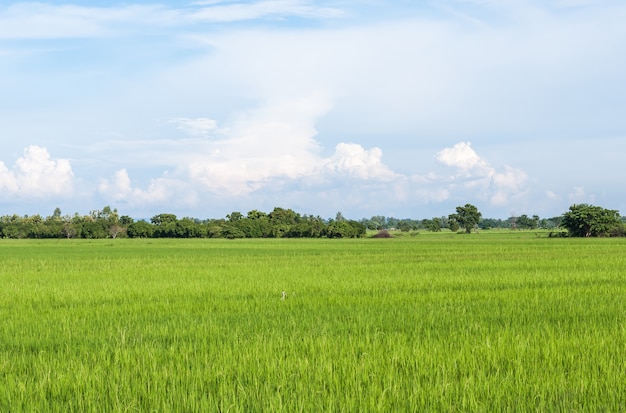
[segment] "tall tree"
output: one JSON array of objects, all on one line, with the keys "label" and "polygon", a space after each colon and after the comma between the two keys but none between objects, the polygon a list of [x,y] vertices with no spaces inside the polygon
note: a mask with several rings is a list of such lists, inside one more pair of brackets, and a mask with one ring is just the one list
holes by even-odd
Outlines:
[{"label": "tall tree", "polygon": [[478,211],[477,207],[471,204],[467,204],[464,206],[460,206],[456,207],[456,213],[448,216],[449,220],[455,222],[469,234],[474,227],[477,226],[480,220],[482,213]]},{"label": "tall tree", "polygon": [[620,216],[618,210],[610,210],[597,206],[586,204],[571,205],[569,211],[563,214],[560,226],[568,230],[569,235],[573,237],[587,237],[604,236],[608,235],[611,230],[620,225]]},{"label": "tall tree", "polygon": [[441,230],[441,222],[439,218],[435,217],[431,219],[433,220],[424,220],[424,225],[427,230],[433,232],[440,232]]}]

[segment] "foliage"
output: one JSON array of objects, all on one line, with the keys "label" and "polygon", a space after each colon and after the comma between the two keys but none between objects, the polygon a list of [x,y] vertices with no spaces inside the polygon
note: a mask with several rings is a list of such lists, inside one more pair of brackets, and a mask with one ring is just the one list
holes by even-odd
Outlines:
[{"label": "foliage", "polygon": [[533,215],[532,218],[525,214],[515,217],[514,224],[517,229],[538,229],[540,219],[538,215]]},{"label": "foliage", "polygon": [[424,220],[423,223],[423,227],[429,231],[432,232],[440,232],[442,227],[440,218],[435,217],[430,220]]},{"label": "foliage", "polygon": [[342,220],[340,221],[336,220],[329,223],[327,229],[327,234],[328,238],[356,238],[363,237],[366,233],[366,229],[364,225],[356,221],[350,220]]},{"label": "foliage", "polygon": [[469,234],[478,224],[482,215],[478,210],[477,207],[471,204],[467,204],[464,206],[460,206],[456,207],[456,213],[448,216],[449,220],[457,223],[459,227],[465,229],[465,232]]},{"label": "foliage", "polygon": [[129,237],[134,238],[149,238],[153,236],[154,230],[154,226],[147,222],[143,220],[132,223],[128,227],[127,232]]},{"label": "foliage", "polygon": [[567,229],[571,237],[589,237],[606,236],[613,230],[621,225],[619,211],[606,209],[601,207],[587,204],[571,205],[569,211],[564,214],[562,219],[561,226]]}]

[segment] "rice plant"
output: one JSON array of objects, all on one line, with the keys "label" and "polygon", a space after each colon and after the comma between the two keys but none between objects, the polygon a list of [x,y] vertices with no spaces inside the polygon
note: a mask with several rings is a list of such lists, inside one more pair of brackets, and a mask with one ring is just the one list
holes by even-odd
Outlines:
[{"label": "rice plant", "polygon": [[429,234],[397,239],[325,240],[97,240],[0,241],[0,411],[231,411],[304,411],[620,411],[626,404],[626,260],[624,239],[548,239],[514,233],[484,233],[471,235]]}]

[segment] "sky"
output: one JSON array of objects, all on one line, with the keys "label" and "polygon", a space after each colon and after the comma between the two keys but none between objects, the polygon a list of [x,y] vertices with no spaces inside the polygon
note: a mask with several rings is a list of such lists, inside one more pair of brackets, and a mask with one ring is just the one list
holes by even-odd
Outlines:
[{"label": "sky", "polygon": [[149,218],[162,212],[203,219],[225,217],[229,212],[289,208],[303,214],[332,218],[339,212],[354,220],[378,215],[417,219],[446,216],[462,205],[473,203],[485,217],[505,219],[515,215],[560,216],[573,204],[587,203],[626,212],[626,2],[619,0],[337,0],[57,1],[25,2],[8,0],[0,3],[0,215],[51,215],[58,206],[64,214],[85,213],[108,206],[134,218]]}]

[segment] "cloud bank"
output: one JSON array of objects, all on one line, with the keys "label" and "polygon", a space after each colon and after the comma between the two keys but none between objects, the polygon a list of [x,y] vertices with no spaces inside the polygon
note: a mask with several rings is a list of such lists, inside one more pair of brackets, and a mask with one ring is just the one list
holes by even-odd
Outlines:
[{"label": "cloud bank", "polygon": [[[242,113],[230,124],[213,137],[178,147],[183,153],[175,156],[170,152],[152,151],[155,164],[169,162],[171,169],[160,178],[152,181],[146,190],[133,187],[126,167],[118,170],[114,176],[103,180],[99,186],[99,192],[109,199],[134,204],[163,202],[168,194],[179,193],[184,187],[189,192],[184,198],[194,203],[203,196],[228,197],[234,198],[243,197],[266,190],[273,192],[298,184],[314,190],[327,190],[335,185],[336,181],[391,182],[400,176],[383,164],[381,148],[366,149],[355,143],[337,143],[334,153],[326,157],[322,155],[323,149],[315,139],[317,132],[314,123],[330,109],[327,99],[321,94],[314,94],[304,98],[278,103]],[[176,120],[183,130],[192,135],[202,135],[216,129],[216,122],[201,118]]]},{"label": "cloud bank", "polygon": [[[180,209],[196,209],[204,203],[230,205],[233,210],[241,210],[243,206],[259,207],[250,203],[265,200],[276,206],[299,199],[304,205],[314,201],[326,200],[329,208],[380,208],[390,203],[416,205],[449,205],[469,202],[492,207],[519,207],[529,195],[529,177],[523,170],[506,165],[494,167],[474,150],[469,142],[460,142],[437,152],[432,156],[445,172],[427,171],[423,174],[408,176],[397,172],[384,163],[382,149],[375,147],[367,149],[356,143],[338,143],[329,156],[320,155],[323,151],[314,139],[314,120],[323,110],[324,105],[313,105],[305,99],[308,114],[293,122],[276,122],[274,115],[271,122],[265,117],[271,110],[250,111],[217,140],[205,140],[191,153],[171,157],[170,167],[157,178],[151,178],[144,187],[133,182],[127,168],[121,168],[109,177],[101,177],[93,195],[98,195],[105,203],[135,210],[169,211]],[[52,199],[74,196],[75,178],[69,160],[52,159],[46,148],[29,145],[11,170],[0,161],[0,188],[5,196],[27,199]],[[170,157],[172,145],[157,144],[152,151],[155,164],[162,165],[160,158]],[[573,202],[588,202],[595,199],[581,187],[577,187],[566,197]],[[562,196],[547,190],[543,196],[546,201],[558,201]],[[273,144],[265,149],[262,143],[273,139]],[[270,149],[283,147],[283,151]]]},{"label": "cloud bank", "polygon": [[[324,155],[325,150],[315,138],[318,132],[315,125],[332,107],[324,94],[314,94],[300,99],[279,102],[242,113],[213,136],[198,140],[192,145],[168,145],[159,153],[157,143],[151,153],[155,166],[169,161],[169,167],[160,178],[152,179],[144,189],[133,183],[127,168],[119,169],[113,177],[101,179],[99,194],[111,202],[121,202],[130,206],[167,204],[173,202],[193,208],[209,200],[232,200],[232,205],[251,199],[269,199],[277,205],[294,197],[304,204],[327,200],[327,206],[356,208],[367,206],[372,208],[383,207],[384,203],[425,205],[475,200],[496,207],[505,206],[527,194],[528,176],[523,170],[505,165],[495,168],[473,150],[469,142],[460,142],[434,154],[434,158],[448,173],[444,174],[426,170],[423,175],[410,176],[395,171],[385,163],[382,149],[378,147],[366,148],[355,142],[337,143],[332,153]],[[182,130],[191,135],[217,130],[217,121],[199,118],[197,124],[208,126],[198,133],[196,120],[177,120]],[[178,156],[172,156],[171,148],[178,148]]]},{"label": "cloud bank", "polygon": [[17,160],[13,169],[8,169],[4,163],[0,161],[0,192],[3,198],[15,197],[40,199],[59,195],[68,196],[73,195],[74,175],[69,161],[65,159],[52,159],[46,148],[32,145],[25,148],[23,155]]}]

